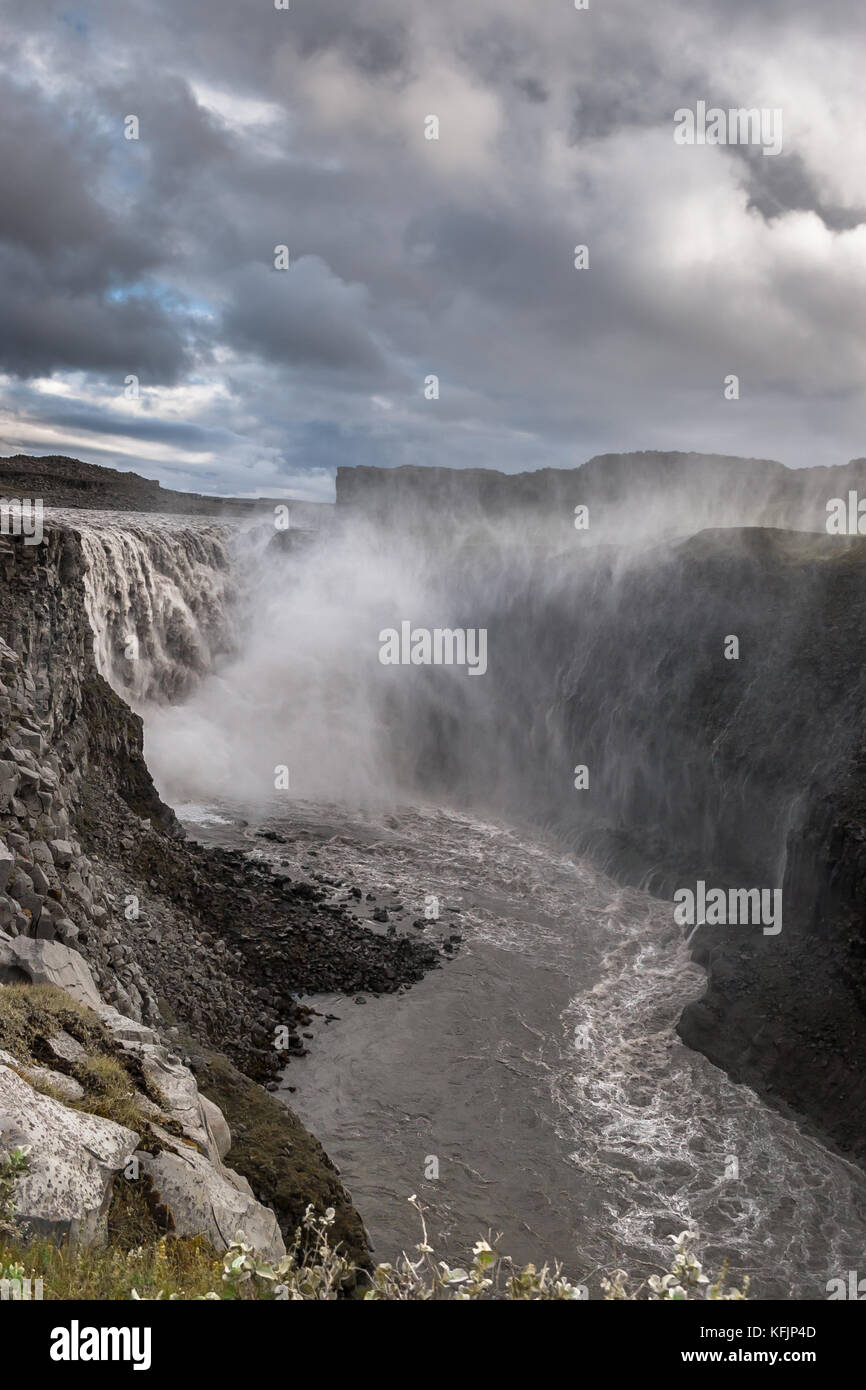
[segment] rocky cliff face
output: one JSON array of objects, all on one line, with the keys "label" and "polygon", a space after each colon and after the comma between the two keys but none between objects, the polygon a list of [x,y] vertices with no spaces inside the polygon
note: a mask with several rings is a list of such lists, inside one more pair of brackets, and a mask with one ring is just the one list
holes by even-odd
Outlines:
[{"label": "rocky cliff face", "polygon": [[792,470],[775,461],[690,453],[649,451],[595,456],[578,468],[507,475],[491,470],[460,470],[406,466],[388,470],[368,466],[337,469],[337,509],[434,542],[467,527],[494,538],[514,533],[526,539],[571,545],[577,505],[589,508],[590,526],[585,539],[620,544],[688,534],[704,528],[758,526],[824,532],[829,498],[846,498],[850,488],[866,495],[866,459],[854,460],[844,466]]},{"label": "rocky cliff face", "polygon": [[[286,1251],[275,1214],[256,1201],[248,1181],[221,1163],[231,1141],[221,1112],[200,1096],[192,1074],[142,1020],[163,1023],[152,985],[121,939],[119,905],[103,866],[82,851],[77,820],[82,799],[101,792],[120,837],[177,833],[172,816],[155,794],[141,756],[140,722],[104,684],[93,668],[75,547],[56,533],[38,553],[5,549],[3,601],[9,630],[28,662],[0,638],[0,987],[42,986],[32,1006],[29,991],[0,1005],[0,1155],[23,1148],[29,1153],[26,1177],[16,1186],[13,1214],[30,1231],[85,1244],[104,1242],[117,1184],[135,1178],[169,1230],[181,1235],[205,1235],[219,1251],[240,1231],[244,1229],[251,1244],[276,1259]],[[109,1065],[125,1077],[124,1113],[136,1119],[136,1130],[106,1114],[100,1079]],[[128,1075],[117,1059],[135,1054]],[[61,651],[66,661],[54,670]]]},{"label": "rocky cliff face", "polygon": [[[391,498],[378,516],[395,546],[407,543],[438,573],[439,611],[450,624],[488,629],[489,672],[482,681],[442,681],[425,668],[413,671],[390,701],[388,726],[393,746],[416,787],[498,809],[551,829],[618,876],[667,898],[701,879],[714,888],[782,888],[784,929],[775,937],[750,927],[703,925],[691,945],[708,972],[707,994],[683,1013],[682,1038],[780,1105],[791,1105],[850,1153],[863,1159],[866,1112],[866,817],[862,728],[866,699],[866,540],[826,535],[825,501],[862,475],[862,464],[780,478],[778,465],[757,465],[756,500],[739,494],[740,466],[728,474],[719,460],[712,471],[715,499],[727,488],[752,524],[772,496],[775,516],[791,519],[803,500],[811,498],[816,519],[812,534],[749,524],[639,544],[626,526],[616,545],[564,528],[555,547],[520,535],[527,495],[563,497],[561,478],[523,477],[508,504],[511,479],[448,478],[444,503],[418,469],[390,488],[392,475],[339,479],[338,508],[348,519]],[[638,456],[635,477],[619,498],[621,517],[629,517],[650,480],[668,472],[666,456]],[[692,504],[677,484],[657,494],[654,515],[693,520]],[[590,498],[605,471],[599,463],[566,476],[571,497]],[[501,524],[478,528],[480,496],[488,519],[501,506]],[[573,786],[577,766],[588,768],[588,789]],[[739,640],[738,659],[724,656],[729,637]]]},{"label": "rocky cliff face", "polygon": [[[36,547],[5,537],[0,544],[0,985],[30,981],[86,992],[90,1006],[113,1009],[147,1047],[184,1046],[203,1083],[249,1136],[249,1151],[241,1150],[242,1169],[274,1205],[284,1233],[293,1237],[308,1201],[337,1208],[337,1234],[362,1263],[368,1257],[363,1228],[327,1157],[294,1117],[254,1083],[270,1081],[301,1044],[298,1029],[309,1015],[295,996],[309,989],[390,990],[421,975],[439,956],[428,947],[370,936],[354,927],[344,910],[323,906],[325,893],[307,884],[292,885],[240,855],[185,844],[173,813],[159,800],[142,756],[142,723],[97,671],[90,617],[112,623],[113,586],[100,590],[103,609],[94,610],[93,576],[80,528],[54,522]],[[172,1159],[149,1157],[151,1178],[175,1216],[187,1206],[187,1229],[199,1210],[190,1194],[216,1183],[227,1200],[226,1232],[237,1203],[250,1202],[233,1177],[190,1171],[198,1161],[179,1150]],[[185,652],[184,630],[174,612],[147,612],[162,646],[146,668],[158,678]],[[27,1097],[14,1072],[0,1075],[0,1129],[21,1130]],[[141,1136],[112,1133],[104,1138],[113,1156],[104,1173],[121,1168]],[[198,576],[193,564],[173,599],[181,611],[193,603]],[[100,1230],[100,1204],[81,1217],[84,1232]],[[49,1129],[63,1118],[46,1103],[40,1118]],[[194,532],[178,543],[188,560],[200,539]],[[150,603],[160,590],[154,573],[143,587]],[[276,1029],[288,1032],[288,1052],[275,1049]],[[5,1036],[0,1010],[0,1047],[16,1055]],[[129,575],[119,571],[115,584],[129,583]],[[202,1163],[214,1167],[204,1146]]]}]

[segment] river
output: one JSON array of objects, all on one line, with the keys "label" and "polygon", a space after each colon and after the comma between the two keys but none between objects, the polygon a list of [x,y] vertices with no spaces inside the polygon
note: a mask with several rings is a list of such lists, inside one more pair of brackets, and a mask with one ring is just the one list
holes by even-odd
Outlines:
[{"label": "river", "polygon": [[[427,1208],[437,1254],[456,1262],[488,1229],[502,1233],[502,1248],[519,1261],[559,1260],[568,1274],[596,1292],[599,1272],[622,1266],[637,1280],[666,1264],[672,1234],[695,1227],[708,1273],[729,1259],[734,1283],[747,1273],[757,1298],[825,1299],[827,1281],[861,1264],[866,1226],[866,1177],[678,1040],[674,1029],[683,1005],[702,991],[703,971],[690,961],[670,904],[616,884],[592,866],[508,826],[437,807],[344,808],[300,802],[290,812],[242,831],[235,826],[238,807],[179,808],[190,832],[210,842],[242,844],[257,856],[283,861],[292,875],[323,875],[335,899],[348,901],[372,931],[389,928],[370,919],[384,905],[396,930],[462,937],[453,959],[400,995],[313,998],[318,1014],[307,1056],[289,1064],[283,1095],[336,1161],[371,1234],[378,1260],[392,1260],[418,1240],[417,1216],[406,1200],[415,1193]],[[439,919],[415,928],[432,896],[438,898]],[[263,828],[285,835],[288,844],[276,846],[255,833]],[[362,890],[360,903],[347,896],[351,885]]]}]

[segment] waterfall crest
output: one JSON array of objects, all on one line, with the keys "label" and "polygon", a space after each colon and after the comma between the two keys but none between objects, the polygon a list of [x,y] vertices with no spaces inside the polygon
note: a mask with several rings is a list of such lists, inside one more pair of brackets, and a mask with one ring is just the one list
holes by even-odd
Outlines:
[{"label": "waterfall crest", "polygon": [[86,513],[61,514],[78,533],[86,561],[85,584],[87,612],[94,634],[94,651],[98,669],[116,691],[136,709],[148,704],[171,704],[188,696],[200,679],[212,670],[220,656],[231,650],[234,640],[234,609],[239,587],[232,557],[232,531],[229,526],[194,519],[106,512]]}]

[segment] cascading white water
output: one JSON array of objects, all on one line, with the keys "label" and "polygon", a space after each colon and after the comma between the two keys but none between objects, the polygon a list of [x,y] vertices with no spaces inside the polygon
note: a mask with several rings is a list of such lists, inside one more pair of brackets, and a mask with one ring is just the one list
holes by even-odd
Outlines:
[{"label": "cascading white water", "polygon": [[99,671],[136,710],[147,704],[171,703],[187,695],[199,679],[213,670],[217,658],[232,647],[237,580],[233,570],[230,527],[196,519],[106,512],[55,512],[78,532],[87,564],[85,588],[88,617],[94,632],[94,654]]},{"label": "cascading white water", "polygon": [[[430,576],[423,562],[367,533],[348,532],[304,540],[297,551],[266,543],[251,554],[241,584],[242,637],[234,653],[182,703],[150,710],[146,722],[146,755],[159,789],[171,801],[229,796],[262,808],[273,798],[276,766],[289,768],[290,795],[314,799],[382,800],[400,785],[401,752],[389,716],[389,699],[411,700],[411,687],[378,663],[378,634],[382,626],[421,612],[429,602]],[[440,669],[442,697],[459,684],[453,673]]]}]

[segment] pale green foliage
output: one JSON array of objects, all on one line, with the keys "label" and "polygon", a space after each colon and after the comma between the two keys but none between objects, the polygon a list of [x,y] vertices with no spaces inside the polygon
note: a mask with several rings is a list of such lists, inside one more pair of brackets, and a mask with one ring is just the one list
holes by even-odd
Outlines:
[{"label": "pale green foliage", "polygon": [[552,1270],[546,1264],[539,1270],[531,1264],[518,1271],[509,1258],[500,1254],[495,1243],[480,1239],[473,1248],[473,1259],[468,1268],[450,1268],[446,1262],[435,1260],[433,1250],[429,1243],[423,1208],[414,1195],[409,1200],[419,1213],[423,1238],[415,1248],[418,1256],[414,1260],[404,1253],[395,1265],[381,1264],[374,1269],[370,1286],[362,1296],[367,1300],[412,1301],[425,1300],[450,1300],[463,1301],[493,1299],[521,1300],[526,1301],[580,1299],[584,1291],[563,1278],[558,1265]]},{"label": "pale green foliage", "polygon": [[670,1271],[662,1276],[651,1275],[645,1286],[641,1285],[633,1292],[629,1292],[627,1272],[617,1269],[609,1279],[601,1279],[605,1300],[638,1300],[643,1296],[652,1301],[679,1301],[698,1300],[727,1301],[744,1300],[748,1297],[749,1277],[744,1277],[742,1290],[735,1288],[725,1289],[728,1270],[726,1261],[716,1282],[711,1283],[691,1248],[697,1237],[697,1232],[686,1230],[677,1235],[668,1237],[675,1247]]},{"label": "pale green foliage", "polygon": [[[263,1261],[239,1236],[223,1257],[223,1277],[230,1298],[271,1298],[281,1301],[335,1300],[360,1283],[364,1300],[403,1301],[510,1299],[527,1301],[583,1298],[583,1290],[562,1278],[558,1267],[552,1270],[546,1265],[539,1270],[531,1264],[520,1270],[485,1239],[476,1242],[469,1268],[452,1268],[444,1261],[437,1261],[429,1244],[423,1208],[414,1196],[409,1200],[419,1213],[422,1232],[415,1260],[404,1253],[396,1264],[379,1264],[369,1276],[350,1263],[338,1248],[330,1244],[330,1231],[336,1215],[331,1207],[320,1217],[309,1206],[291,1251],[276,1266]],[[217,1299],[220,1295],[209,1292],[204,1298]]]},{"label": "pale green foliage", "polygon": [[0,1158],[0,1234],[7,1235],[11,1234],[16,1230],[17,1224],[14,1218],[14,1193],[16,1181],[27,1171],[29,1164],[29,1146],[21,1146]]},{"label": "pale green foliage", "polygon": [[330,1232],[335,1220],[335,1210],[330,1206],[321,1217],[317,1217],[312,1206],[307,1206],[302,1226],[296,1234],[294,1245],[282,1261],[274,1265],[261,1261],[239,1238],[225,1254],[223,1279],[235,1297],[243,1297],[247,1288],[259,1282],[266,1285],[266,1294],[279,1301],[335,1301],[347,1285],[353,1282],[356,1271],[337,1246],[331,1246]]},{"label": "pale green foliage", "polygon": [[[527,1265],[521,1269],[497,1250],[497,1241],[477,1240],[469,1266],[453,1268],[437,1258],[429,1240],[423,1207],[414,1196],[409,1199],[420,1215],[421,1235],[414,1258],[404,1253],[395,1264],[381,1263],[367,1276],[351,1264],[329,1238],[335,1215],[331,1207],[320,1217],[309,1206],[291,1251],[276,1265],[261,1260],[239,1236],[223,1257],[223,1294],[209,1292],[203,1298],[261,1298],[285,1301],[335,1300],[356,1287],[364,1300],[380,1301],[581,1300],[587,1297],[584,1286],[570,1284],[558,1267]],[[691,1248],[697,1233],[686,1231],[670,1239],[675,1247],[670,1271],[630,1291],[626,1272],[618,1270],[600,1282],[607,1300],[745,1299],[747,1295],[748,1278],[742,1290],[725,1290],[726,1267],[717,1281],[711,1284]]]}]

